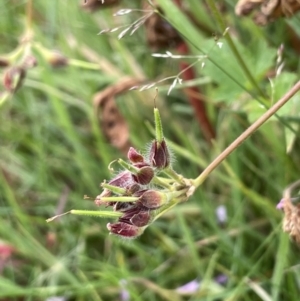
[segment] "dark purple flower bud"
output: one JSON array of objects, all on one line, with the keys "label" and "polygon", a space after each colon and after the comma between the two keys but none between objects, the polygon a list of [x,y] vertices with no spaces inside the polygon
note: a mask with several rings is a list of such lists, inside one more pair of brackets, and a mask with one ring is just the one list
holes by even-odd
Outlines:
[{"label": "dark purple flower bud", "polygon": [[148,210],[143,210],[138,213],[134,215],[133,216],[130,220],[132,224],[138,227],[143,227],[149,224],[151,216],[150,215],[150,211]]},{"label": "dark purple flower bud", "polygon": [[127,187],[127,193],[125,194],[129,195],[132,195],[139,191],[140,189],[140,185],[136,183],[132,184],[132,185]]},{"label": "dark purple flower bud", "polygon": [[133,181],[132,174],[128,171],[124,171],[119,174],[114,178],[108,182],[108,184],[119,187],[124,188],[125,188],[135,183]]},{"label": "dark purple flower bud", "polygon": [[117,211],[125,212],[131,209],[136,206],[135,203],[131,202],[117,202],[114,207],[114,210]]},{"label": "dark purple flower bud", "polygon": [[167,194],[154,190],[146,190],[141,196],[139,200],[143,205],[144,206],[150,209],[155,209],[160,207],[164,204],[168,202],[168,198]]},{"label": "dark purple flower bud", "polygon": [[165,140],[162,140],[162,142],[157,142],[159,141],[155,140],[152,143],[152,144],[150,152],[150,161],[151,165],[160,169],[162,169],[168,167],[170,163],[170,156]]},{"label": "dark purple flower bud", "polygon": [[111,233],[116,235],[121,236],[125,238],[135,238],[142,234],[144,230],[143,229],[136,226],[132,225],[122,222],[119,222],[115,223],[109,223],[107,224],[107,228],[110,232]]},{"label": "dark purple flower bud", "polygon": [[6,71],[3,76],[3,84],[6,90],[10,92],[16,92],[21,86],[26,73],[24,69],[20,67],[11,67],[10,69],[6,70]]},{"label": "dark purple flower bud", "polygon": [[149,184],[154,176],[154,172],[152,168],[153,167],[147,166],[143,166],[145,167],[140,168],[138,172],[134,175],[133,176],[134,180],[138,183],[142,185],[146,185]]},{"label": "dark purple flower bud", "polygon": [[136,205],[124,213],[124,215],[119,218],[119,222],[123,222],[128,223],[134,225],[138,227],[142,227],[148,225],[151,217],[150,214],[150,210],[147,208],[143,206],[138,206]]},{"label": "dark purple flower bud", "polygon": [[144,157],[139,153],[132,147],[130,147],[130,148],[127,155],[128,159],[133,163],[144,162]]}]

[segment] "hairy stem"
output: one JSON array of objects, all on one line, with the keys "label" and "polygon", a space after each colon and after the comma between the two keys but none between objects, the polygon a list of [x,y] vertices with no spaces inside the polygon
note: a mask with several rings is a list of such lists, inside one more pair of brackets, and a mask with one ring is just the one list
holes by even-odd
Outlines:
[{"label": "hairy stem", "polygon": [[214,159],[196,179],[192,180],[193,185],[196,187],[200,186],[213,170],[221,164],[230,154],[250,136],[262,125],[271,117],[288,101],[300,90],[300,81],[298,81],[282,98],[267,111],[255,122],[245,131],[234,141],[218,156]]}]

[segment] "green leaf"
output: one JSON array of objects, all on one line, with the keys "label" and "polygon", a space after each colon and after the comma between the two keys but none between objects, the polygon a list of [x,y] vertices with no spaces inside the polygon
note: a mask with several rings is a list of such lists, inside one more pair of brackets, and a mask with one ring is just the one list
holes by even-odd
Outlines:
[{"label": "green leaf", "polygon": [[[233,81],[225,72],[220,72],[219,68],[213,63],[208,61],[202,71],[202,73],[212,78],[219,86],[213,90],[213,99],[216,101],[221,101],[232,102],[241,97],[241,94],[245,93],[245,88],[250,90],[253,88],[241,68],[238,64],[237,61],[232,59],[232,52],[228,45],[225,41],[221,40],[223,43],[222,48],[216,47],[208,54],[213,56],[215,61],[225,69],[237,82]],[[259,39],[253,39],[250,45],[246,47],[237,40],[234,40],[239,52],[240,52],[246,63],[248,68],[258,83],[263,81],[268,70],[275,64],[274,59],[276,54],[276,50],[268,47],[266,41]]]}]

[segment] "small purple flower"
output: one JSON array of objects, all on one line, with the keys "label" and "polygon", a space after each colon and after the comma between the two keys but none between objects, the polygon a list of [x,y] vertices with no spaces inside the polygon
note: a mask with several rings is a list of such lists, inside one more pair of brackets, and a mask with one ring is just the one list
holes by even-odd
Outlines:
[{"label": "small purple flower", "polygon": [[120,294],[120,300],[123,301],[128,301],[130,300],[130,296],[129,292],[126,287],[127,285],[127,281],[125,279],[121,279],[120,282],[121,289]]},{"label": "small purple flower", "polygon": [[223,205],[221,205],[217,207],[215,212],[216,212],[217,219],[220,224],[223,224],[227,222],[227,210],[225,206]]},{"label": "small purple flower", "polygon": [[177,292],[181,294],[193,294],[197,292],[199,290],[200,286],[200,280],[199,282],[196,278],[195,280],[189,282],[185,284],[184,285],[177,288],[176,291]]},{"label": "small purple flower", "polygon": [[284,199],[281,199],[279,203],[276,205],[276,209],[281,210],[283,209],[284,205]]},{"label": "small purple flower", "polygon": [[[176,287],[176,292],[183,295],[191,295],[196,293],[200,288],[201,284],[201,280],[199,280],[195,279],[177,288]],[[227,275],[221,274],[214,278],[214,281],[221,285],[223,285],[227,283],[228,279]]]},{"label": "small purple flower", "polygon": [[220,274],[214,278],[215,281],[221,285],[225,285],[227,283],[228,279],[228,278],[227,276],[223,274]]},{"label": "small purple flower", "polygon": [[[285,209],[284,208],[285,203],[285,199],[283,197],[277,205],[276,204],[276,209],[281,210]],[[294,197],[290,199],[293,203],[299,200],[299,197]]]}]

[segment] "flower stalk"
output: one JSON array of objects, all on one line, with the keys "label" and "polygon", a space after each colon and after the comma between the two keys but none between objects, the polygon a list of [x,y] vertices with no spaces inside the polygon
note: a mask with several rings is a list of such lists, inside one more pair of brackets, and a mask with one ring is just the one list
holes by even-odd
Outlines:
[{"label": "flower stalk", "polygon": [[70,210],[70,211],[57,215],[53,216],[45,221],[50,222],[58,218],[68,214],[79,215],[90,216],[101,217],[110,218],[108,217],[115,218],[121,216],[121,213],[117,212],[106,211],[82,210]]}]

